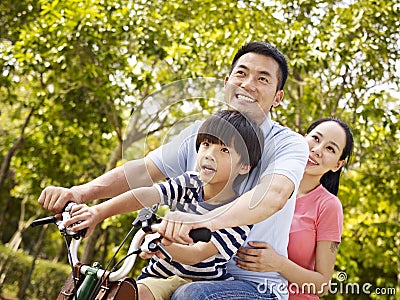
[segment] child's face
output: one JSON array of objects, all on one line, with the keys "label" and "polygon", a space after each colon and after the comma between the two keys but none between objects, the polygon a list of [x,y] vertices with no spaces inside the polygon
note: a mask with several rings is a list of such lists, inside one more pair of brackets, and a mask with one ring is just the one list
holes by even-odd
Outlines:
[{"label": "child's face", "polygon": [[245,174],[244,170],[245,168],[240,161],[240,156],[233,147],[229,147],[223,144],[214,144],[205,140],[200,145],[197,157],[197,165],[199,172],[200,178],[204,183],[211,184],[233,184],[233,180],[240,174]]}]

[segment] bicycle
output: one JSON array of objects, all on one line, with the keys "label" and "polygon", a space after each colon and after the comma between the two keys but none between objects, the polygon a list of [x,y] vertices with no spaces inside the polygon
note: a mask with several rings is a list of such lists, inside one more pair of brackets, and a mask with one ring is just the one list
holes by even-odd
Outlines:
[{"label": "bicycle", "polygon": [[[143,251],[146,252],[153,252],[160,251],[165,257],[165,259],[172,260],[172,257],[161,243],[161,236],[157,231],[160,219],[156,215],[158,206],[151,208],[144,208],[138,212],[137,216],[132,223],[132,227],[124,239],[105,268],[103,268],[100,263],[94,262],[91,266],[80,263],[77,255],[79,246],[82,239],[86,233],[86,228],[75,233],[71,229],[75,224],[67,228],[63,226],[63,222],[70,217],[70,212],[75,203],[69,201],[64,208],[61,221],[53,216],[34,220],[31,224],[32,227],[53,223],[56,224],[60,232],[65,238],[68,251],[68,258],[72,271],[70,275],[59,294],[57,300],[66,299],[70,300],[107,299],[137,299],[137,289],[135,280],[127,276],[130,271],[133,267],[138,254]],[[205,228],[191,230],[190,235],[194,242],[202,241],[207,242],[211,239],[211,234],[210,230]],[[116,255],[122,247],[128,238],[135,230],[135,233],[131,241],[127,254],[109,270],[111,264],[114,260]],[[68,245],[68,236],[71,240]],[[118,266],[123,262],[122,267]]]}]

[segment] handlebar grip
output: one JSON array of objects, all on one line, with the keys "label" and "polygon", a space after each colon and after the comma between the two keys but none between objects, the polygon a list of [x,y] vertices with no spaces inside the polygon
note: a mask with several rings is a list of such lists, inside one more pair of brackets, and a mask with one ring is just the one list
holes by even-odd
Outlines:
[{"label": "handlebar grip", "polygon": [[33,220],[30,226],[33,227],[37,226],[42,225],[53,223],[55,223],[57,219],[53,216],[48,216],[50,217],[46,217],[39,219]]},{"label": "handlebar grip", "polygon": [[194,242],[204,241],[202,242],[209,242],[211,238],[211,233],[210,229],[206,228],[198,228],[197,229],[193,229],[189,232],[189,236],[193,239]]},{"label": "handlebar grip", "polygon": [[[56,223],[57,219],[55,216],[49,216],[47,217],[42,218],[34,220],[33,220],[30,226],[33,227],[39,226],[52,223]],[[67,202],[63,209],[63,212],[66,211],[67,207],[71,204],[75,204],[74,203],[70,201],[68,202]]]}]

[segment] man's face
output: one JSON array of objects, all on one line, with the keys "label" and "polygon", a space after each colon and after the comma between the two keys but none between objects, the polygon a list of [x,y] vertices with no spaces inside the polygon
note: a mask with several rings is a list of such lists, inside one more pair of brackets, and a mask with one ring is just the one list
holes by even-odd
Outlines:
[{"label": "man's face", "polygon": [[231,106],[249,117],[258,124],[262,123],[272,106],[278,106],[284,95],[282,90],[277,91],[278,83],[278,75],[279,65],[273,58],[259,54],[250,52],[245,54],[239,58],[231,74],[225,80],[227,103]]}]

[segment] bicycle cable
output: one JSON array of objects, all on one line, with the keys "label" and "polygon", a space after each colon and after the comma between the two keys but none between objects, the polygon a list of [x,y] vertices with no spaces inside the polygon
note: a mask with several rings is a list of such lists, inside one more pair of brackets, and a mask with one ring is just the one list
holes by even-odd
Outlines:
[{"label": "bicycle cable", "polygon": [[[122,241],[112,257],[109,261],[107,265],[104,269],[104,271],[101,277],[101,280],[97,282],[90,296],[89,300],[93,300],[95,296],[96,296],[104,282],[108,279],[112,271],[116,270],[115,269],[120,263],[131,255],[140,253],[140,248],[136,250],[131,253],[129,253],[114,265],[110,272],[105,276],[104,276],[106,273],[111,264],[115,259],[116,256],[123,246],[128,238],[137,227],[133,226]],[[160,204],[156,204],[151,207],[152,208],[149,207],[153,214],[155,214],[159,208]]]},{"label": "bicycle cable", "polygon": [[72,257],[69,245],[66,236],[64,236],[64,239],[67,249],[68,256],[70,264],[72,271],[72,280],[74,285],[73,294],[73,298],[75,298],[75,300],[77,300],[77,293],[78,287],[77,289],[77,284],[75,276],[75,270],[72,261]]},{"label": "bicycle cable", "polygon": [[[107,273],[106,279],[109,278],[110,274],[114,271],[115,271],[118,266],[126,259],[130,256],[135,254],[139,254],[141,251],[140,246],[139,248],[127,254],[116,263],[112,268],[108,274]],[[156,204],[152,206],[152,208],[149,207],[149,208],[152,212],[154,214],[156,213],[160,205],[158,204]],[[135,228],[135,227],[136,226],[132,227],[130,231],[125,238],[122,243],[122,244],[125,243],[125,242],[127,238],[132,232]],[[120,249],[120,248],[116,251],[118,252]],[[110,261],[109,265],[111,263],[111,259]],[[116,255],[112,256],[115,257],[115,256]]]},{"label": "bicycle cable", "polygon": [[135,254],[139,254],[141,251],[140,247],[139,249],[134,250],[133,252],[129,253],[124,257],[117,262],[110,271],[110,272],[107,276],[107,278],[111,275],[109,274],[116,270],[117,267],[126,259],[130,256]]},{"label": "bicycle cable", "polygon": [[[111,264],[115,259],[116,256],[123,246],[128,238],[132,233],[135,228],[136,227],[132,227],[128,233],[120,244],[118,248],[115,252],[111,259],[109,261],[107,265],[104,269],[103,273],[101,277],[101,280],[97,282],[92,292],[89,300],[94,299],[95,295],[97,295],[98,292],[103,284],[109,277],[112,271],[108,272],[107,276],[103,277],[106,273]],[[123,259],[124,259],[128,256],[126,255]],[[114,266],[113,269],[111,270],[114,270]],[[119,264],[119,262],[116,263]]]}]

